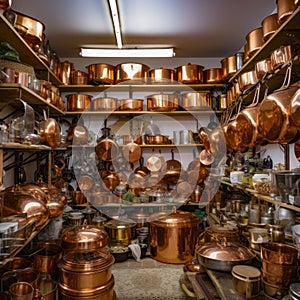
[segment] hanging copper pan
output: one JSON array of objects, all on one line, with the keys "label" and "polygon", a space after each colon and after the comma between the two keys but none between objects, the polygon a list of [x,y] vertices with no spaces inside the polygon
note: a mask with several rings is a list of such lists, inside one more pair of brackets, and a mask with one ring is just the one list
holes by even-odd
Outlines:
[{"label": "hanging copper pan", "polygon": [[289,143],[296,137],[298,130],[297,126],[294,125],[291,118],[291,100],[293,96],[299,88],[299,83],[288,87],[284,88],[274,92],[262,100],[260,107],[258,117],[258,130],[261,136],[267,140],[271,143]]},{"label": "hanging copper pan", "polygon": [[228,123],[228,126],[226,132],[227,141],[229,145],[230,149],[240,152],[244,152],[249,148],[243,144],[243,142],[238,134],[238,131],[236,119],[235,119]]},{"label": "hanging copper pan", "polygon": [[142,150],[140,146],[134,142],[131,142],[122,147],[122,153],[124,157],[128,162],[132,163],[136,162],[140,160],[142,156]]},{"label": "hanging copper pan", "polygon": [[174,159],[174,151],[172,148],[171,153],[172,157],[171,159],[166,161],[166,171],[164,177],[164,178],[166,182],[176,184],[180,176],[182,169],[182,165],[180,161]]},{"label": "hanging copper pan", "polygon": [[292,98],[291,103],[291,118],[294,124],[299,128],[300,128],[300,87],[295,93]]},{"label": "hanging copper pan", "polygon": [[97,143],[96,148],[96,153],[99,158],[104,161],[111,161],[117,158],[117,157],[119,153],[119,147],[116,142],[115,143],[112,139],[106,138],[104,138]]}]

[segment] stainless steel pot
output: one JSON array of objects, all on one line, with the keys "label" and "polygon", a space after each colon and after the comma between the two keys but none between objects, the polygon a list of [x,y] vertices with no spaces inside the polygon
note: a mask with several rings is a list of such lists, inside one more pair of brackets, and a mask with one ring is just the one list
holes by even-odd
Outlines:
[{"label": "stainless steel pot", "polygon": [[202,220],[192,213],[180,211],[175,209],[171,211],[166,211],[153,214],[148,218],[150,229],[150,244],[151,256],[156,260],[167,263],[185,263],[191,259],[192,259],[195,253],[195,247],[199,233],[200,233]]}]

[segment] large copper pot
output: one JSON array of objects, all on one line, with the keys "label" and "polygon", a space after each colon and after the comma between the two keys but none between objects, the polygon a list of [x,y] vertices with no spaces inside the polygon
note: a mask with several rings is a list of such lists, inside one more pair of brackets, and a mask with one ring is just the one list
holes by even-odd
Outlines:
[{"label": "large copper pot", "polygon": [[222,68],[212,68],[204,70],[203,74],[204,76],[204,83],[209,84],[213,84],[220,83],[222,80]]},{"label": "large copper pot", "polygon": [[134,99],[130,98],[128,99],[123,99],[119,100],[119,110],[122,111],[142,111],[143,109],[143,99]]},{"label": "large copper pot", "polygon": [[204,67],[200,65],[194,64],[189,64],[191,63],[184,65],[176,68],[177,80],[178,82],[186,84],[203,83],[203,71]]},{"label": "large copper pot", "polygon": [[229,147],[228,148],[232,150],[241,152],[245,152],[248,148],[243,142],[241,138],[238,133],[237,122],[236,118],[228,123],[226,130],[226,141]]},{"label": "large copper pot", "polygon": [[198,236],[201,230],[201,225],[202,221],[195,214],[174,209],[171,211],[165,211],[157,213],[151,215],[148,220],[150,228],[150,244],[151,256],[156,260],[167,263],[186,263],[194,257],[196,244]]},{"label": "large copper pot", "polygon": [[163,68],[157,68],[149,71],[149,77],[150,83],[157,84],[165,84],[174,82],[175,78],[175,70]]},{"label": "large copper pot", "polygon": [[92,104],[94,112],[95,111],[112,111],[117,110],[118,106],[118,99],[114,97],[101,97],[93,99]]},{"label": "large copper pot", "polygon": [[291,118],[294,124],[299,128],[300,128],[300,87],[295,93],[292,98],[291,103]]},{"label": "large copper pot", "polygon": [[88,69],[88,80],[91,85],[91,83],[100,84],[114,84],[115,80],[115,68],[114,66],[109,64],[100,63],[98,64],[92,64],[87,67]]},{"label": "large copper pot", "polygon": [[64,255],[62,261],[60,273],[60,281],[63,286],[68,289],[79,290],[79,291],[88,289],[92,290],[97,288],[107,283],[111,280],[112,276],[112,266],[114,262],[114,257],[106,250],[96,250],[98,251],[86,252],[82,253],[82,252],[71,251]]},{"label": "large copper pot", "polygon": [[293,96],[299,88],[299,84],[294,84],[294,85],[280,89],[276,91],[264,98],[260,105],[258,117],[258,131],[262,137],[272,143],[288,143],[292,141],[296,137],[298,130],[297,126],[294,125],[291,119],[291,100]]},{"label": "large copper pot", "polygon": [[130,81],[130,83],[143,83],[147,82],[148,74],[149,67],[147,65],[139,63],[134,63],[128,62],[130,63],[122,63],[117,65],[116,68],[116,83],[118,83],[126,81]]}]

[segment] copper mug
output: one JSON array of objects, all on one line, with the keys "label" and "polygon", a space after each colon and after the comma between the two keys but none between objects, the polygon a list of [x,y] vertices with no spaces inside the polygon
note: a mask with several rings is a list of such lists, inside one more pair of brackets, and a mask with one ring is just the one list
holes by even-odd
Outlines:
[{"label": "copper mug", "polygon": [[17,282],[13,284],[12,284],[9,289],[9,293],[11,296],[11,300],[32,300],[34,295],[34,289],[32,285],[26,282]]}]

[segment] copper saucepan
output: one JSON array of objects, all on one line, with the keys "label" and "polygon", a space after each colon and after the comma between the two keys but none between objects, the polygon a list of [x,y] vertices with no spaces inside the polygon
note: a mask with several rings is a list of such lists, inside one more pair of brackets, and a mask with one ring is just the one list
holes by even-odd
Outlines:
[{"label": "copper saucepan", "polygon": [[121,99],[123,100],[119,100],[119,110],[122,111],[142,111],[143,109],[143,99]]},{"label": "copper saucepan", "polygon": [[72,72],[71,77],[71,84],[76,85],[87,85],[88,81],[88,74],[85,72],[79,70],[75,70],[77,71]]},{"label": "copper saucepan", "polygon": [[59,123],[53,118],[46,118],[45,120],[39,123],[38,130],[40,137],[40,139],[42,143],[46,143],[48,145],[52,148],[56,148],[59,144],[61,140],[61,131]]},{"label": "copper saucepan", "polygon": [[122,147],[122,153],[124,157],[128,162],[132,163],[136,162],[140,160],[142,156],[142,150],[140,146],[134,142],[131,142]]},{"label": "copper saucepan", "polygon": [[92,96],[87,94],[70,94],[66,96],[67,98],[67,110],[70,111],[80,111],[89,110],[90,108],[90,107]]},{"label": "copper saucepan", "polygon": [[99,158],[104,161],[111,161],[117,158],[117,157],[119,153],[119,147],[117,143],[111,139],[107,138],[104,138],[99,141],[96,146],[96,153]]},{"label": "copper saucepan", "polygon": [[175,74],[176,76],[175,70],[163,68],[157,68],[149,71],[149,77],[150,83],[157,84],[164,84],[171,83],[175,81]]},{"label": "copper saucepan", "polygon": [[117,110],[118,104],[118,99],[113,97],[102,97],[94,99],[93,98],[92,104],[94,112],[95,111],[112,111]]},{"label": "copper saucepan", "polygon": [[182,94],[182,108],[186,110],[205,110],[211,108],[211,97],[209,92],[189,92]]},{"label": "copper saucepan", "polygon": [[204,83],[209,84],[213,84],[220,83],[222,80],[222,68],[212,68],[204,70],[203,74],[204,76]]},{"label": "copper saucepan", "polygon": [[160,94],[155,94],[147,96],[147,110],[150,111],[171,111],[178,110],[179,106],[179,95],[175,94],[167,94],[162,93]]},{"label": "copper saucepan", "polygon": [[114,84],[115,80],[115,68],[113,65],[102,63],[98,63],[100,64],[92,64],[88,66],[87,65],[88,71],[88,79],[89,83],[102,84]]},{"label": "copper saucepan", "polygon": [[163,135],[159,134],[155,135],[151,135],[147,136],[147,143],[154,145],[157,145],[168,144],[169,142],[168,136]]},{"label": "copper saucepan", "polygon": [[204,67],[200,65],[196,64],[192,64],[188,63],[190,64],[183,65],[176,68],[177,80],[178,82],[183,83],[189,84],[192,83],[203,83],[203,71]]},{"label": "copper saucepan", "polygon": [[263,19],[262,23],[263,37],[264,41],[266,41],[276,32],[280,25],[278,22],[278,17],[277,13],[270,15]]},{"label": "copper saucepan", "polygon": [[116,83],[124,82],[125,81],[129,81],[132,83],[143,83],[147,82],[149,66],[145,65],[146,64],[127,62],[129,63],[122,63],[117,65],[116,68]]},{"label": "copper saucepan", "polygon": [[248,33],[246,37],[248,48],[247,56],[251,57],[262,47],[264,43],[263,36],[263,32],[262,27],[261,27],[254,29]]},{"label": "copper saucepan", "polygon": [[226,80],[230,77],[236,73],[237,69],[236,56],[234,55],[226,57],[225,58],[221,60],[222,72],[222,80]]}]

